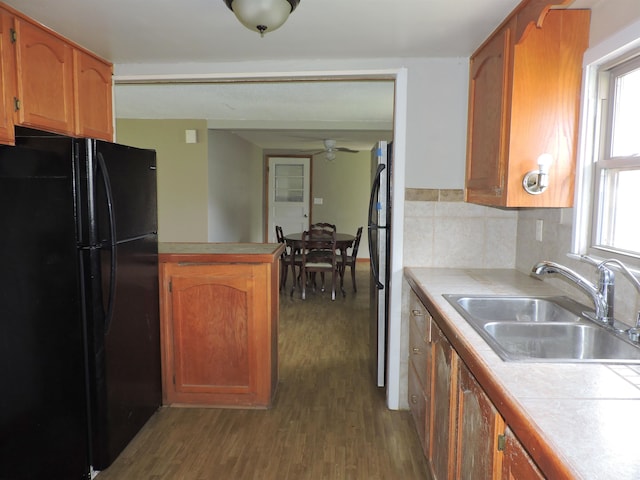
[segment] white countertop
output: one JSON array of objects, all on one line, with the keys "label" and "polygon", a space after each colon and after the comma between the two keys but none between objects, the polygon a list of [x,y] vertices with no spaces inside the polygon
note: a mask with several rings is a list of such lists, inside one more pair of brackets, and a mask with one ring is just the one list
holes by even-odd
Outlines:
[{"label": "white countertop", "polygon": [[640,365],[630,365],[527,363],[504,362],[449,303],[442,294],[560,295],[564,295],[543,282],[513,270],[406,268],[405,275],[423,292],[448,320],[459,341],[469,346],[481,363],[485,365],[500,385],[515,401],[533,426],[577,478],[588,480],[610,479],[621,480],[640,480]]}]

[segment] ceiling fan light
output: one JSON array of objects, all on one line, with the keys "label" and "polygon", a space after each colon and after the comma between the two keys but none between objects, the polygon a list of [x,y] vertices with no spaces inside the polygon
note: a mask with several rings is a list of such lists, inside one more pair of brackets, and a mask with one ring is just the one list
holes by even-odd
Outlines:
[{"label": "ceiling fan light", "polygon": [[336,153],[332,151],[327,151],[325,154],[325,156],[326,160],[331,161],[335,160],[336,156]]},{"label": "ceiling fan light", "polygon": [[248,29],[259,32],[263,37],[265,33],[275,30],[284,24],[290,14],[298,4],[300,0],[224,0],[227,5],[234,13],[239,21]]}]

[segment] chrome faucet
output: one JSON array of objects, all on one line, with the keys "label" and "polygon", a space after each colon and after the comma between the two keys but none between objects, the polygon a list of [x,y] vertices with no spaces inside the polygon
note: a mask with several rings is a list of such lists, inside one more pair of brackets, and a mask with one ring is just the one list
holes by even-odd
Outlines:
[{"label": "chrome faucet", "polygon": [[605,266],[606,261],[596,266],[599,272],[599,280],[597,286],[576,272],[562,265],[548,261],[544,261],[536,264],[532,269],[532,273],[537,276],[541,276],[545,274],[559,274],[572,282],[591,297],[595,306],[595,319],[600,322],[610,326],[614,325],[614,273]]},{"label": "chrome faucet", "polygon": [[[597,267],[598,269],[603,268],[608,264],[613,264],[617,266],[628,279],[640,294],[640,282],[636,277],[629,269],[629,268],[620,261],[614,258],[599,261],[586,255],[581,255],[580,259]],[[640,342],[640,310],[636,315],[635,323],[634,327],[631,327],[627,332],[630,339],[636,342]],[[613,291],[612,293],[611,301],[613,301]]]}]

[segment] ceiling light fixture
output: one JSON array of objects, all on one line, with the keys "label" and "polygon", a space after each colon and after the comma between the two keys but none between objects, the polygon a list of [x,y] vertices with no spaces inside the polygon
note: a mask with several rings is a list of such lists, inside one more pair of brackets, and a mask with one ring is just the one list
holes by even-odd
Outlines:
[{"label": "ceiling light fixture", "polygon": [[267,33],[275,30],[284,24],[290,13],[294,11],[301,0],[224,0],[225,4],[233,11],[239,21],[250,30],[259,32],[262,37]]}]

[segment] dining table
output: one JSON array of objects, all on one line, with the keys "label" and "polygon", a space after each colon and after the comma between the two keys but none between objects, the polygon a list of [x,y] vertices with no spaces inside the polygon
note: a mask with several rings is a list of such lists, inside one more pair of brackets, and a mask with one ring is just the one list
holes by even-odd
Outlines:
[{"label": "dining table", "polygon": [[[345,265],[347,257],[347,249],[351,247],[355,240],[355,235],[352,234],[336,232],[336,250],[339,251],[342,258],[342,265]],[[285,235],[284,238],[286,244],[290,249],[292,253],[291,258],[291,264],[292,272],[295,272],[295,259],[296,255],[294,253],[301,250],[303,241],[302,242],[303,232],[298,232]],[[316,237],[312,236],[310,240],[314,242],[316,241],[320,242],[327,239],[326,235]],[[292,294],[296,287],[296,281],[294,277]]]}]

